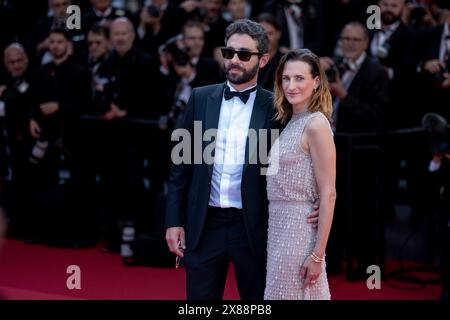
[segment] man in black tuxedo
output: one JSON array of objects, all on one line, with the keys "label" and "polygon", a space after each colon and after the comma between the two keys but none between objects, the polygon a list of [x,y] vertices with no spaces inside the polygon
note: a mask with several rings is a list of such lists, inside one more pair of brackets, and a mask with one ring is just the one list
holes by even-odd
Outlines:
[{"label": "man in black tuxedo", "polygon": [[31,110],[31,118],[29,126],[34,144],[29,160],[32,165],[29,178],[31,191],[31,202],[34,210],[29,212],[30,242],[46,240],[48,244],[56,246],[80,246],[87,245],[89,236],[89,217],[85,215],[85,210],[76,211],[76,219],[70,220],[75,209],[75,204],[80,202],[75,193],[80,171],[79,164],[79,158],[82,148],[79,131],[80,125],[79,118],[90,101],[90,76],[88,70],[74,62],[71,56],[69,35],[65,29],[53,29],[49,36],[49,50],[53,57],[53,61],[41,67],[36,79],[34,104]]},{"label": "man in black tuxedo", "polygon": [[102,132],[103,166],[102,186],[107,194],[108,200],[105,206],[108,218],[107,237],[109,241],[106,250],[116,253],[120,248],[121,230],[124,225],[130,223],[135,224],[144,214],[145,208],[143,179],[145,174],[144,160],[148,152],[148,146],[154,146],[155,135],[153,126],[149,131],[142,132],[143,128],[129,123],[130,119],[159,119],[159,111],[153,100],[147,103],[147,96],[154,96],[153,82],[151,75],[155,75],[156,67],[151,56],[134,47],[135,32],[131,21],[125,17],[114,19],[110,27],[110,37],[113,50],[98,71],[98,76],[104,84],[96,87],[96,95],[100,96],[98,108],[103,114]]},{"label": "man in black tuxedo", "polygon": [[[381,17],[381,29],[371,33],[371,39],[369,47],[369,54],[377,58],[387,71],[389,79],[389,106],[386,116],[386,124],[389,129],[397,129],[415,126],[418,120],[414,115],[416,108],[416,100],[414,96],[410,94],[415,82],[413,80],[415,76],[415,65],[413,51],[413,43],[414,39],[413,34],[409,27],[402,22],[401,18],[405,5],[405,0],[380,0],[379,2]],[[408,116],[404,116],[407,112]]]},{"label": "man in black tuxedo", "polygon": [[31,151],[31,136],[29,132],[29,114],[33,104],[34,74],[29,66],[29,58],[22,45],[18,43],[12,43],[4,50],[4,62],[7,72],[5,82],[0,84],[0,201],[8,200],[3,204],[8,215],[9,221],[9,236],[25,236],[23,233],[26,222],[23,215],[25,211],[23,198],[26,198],[26,191],[29,181],[27,173],[29,152]]},{"label": "man in black tuxedo", "polygon": [[325,28],[324,11],[322,1],[312,0],[305,0],[301,1],[295,0],[284,0],[280,1],[274,0],[267,0],[263,6],[262,12],[273,14],[281,27],[281,32],[280,47],[295,49],[300,48],[307,48],[319,55],[324,54],[325,42],[324,33],[325,35]]},{"label": "man in black tuxedo", "polygon": [[[382,65],[374,57],[369,57],[366,53],[369,41],[369,36],[365,26],[358,22],[350,22],[343,28],[340,38],[343,57],[334,61],[326,57],[320,60],[327,73],[334,106],[333,123],[334,128],[337,133],[360,133],[381,131],[384,113],[388,102],[388,76]],[[347,276],[364,275],[368,265],[375,264],[375,236],[372,231],[376,226],[376,216],[374,196],[376,192],[373,187],[377,178],[375,170],[367,170],[368,167],[377,168],[378,162],[370,151],[361,150],[353,151],[354,162],[352,168],[353,186],[351,190],[346,189],[348,178],[346,148],[338,149],[338,163],[339,167],[337,181],[339,189],[344,193],[344,200],[346,191],[353,194],[352,208],[354,213],[364,212],[364,215],[358,214],[349,216],[345,201],[337,201],[336,206],[335,223],[332,229],[330,247],[327,253],[328,258],[327,271],[333,273],[339,273],[344,250],[344,243],[351,243],[352,253],[357,260],[357,272]],[[346,229],[350,218],[354,227],[350,230]],[[344,240],[351,236],[351,241]]]},{"label": "man in black tuxedo", "polygon": [[[418,39],[417,54],[419,62],[416,70],[420,76],[420,82],[421,88],[425,88],[426,94],[420,95],[421,104],[424,108],[420,109],[420,113],[421,118],[426,112],[435,112],[440,114],[450,122],[450,111],[448,107],[448,102],[450,98],[450,15],[448,15],[444,24],[431,28],[422,30],[419,34]],[[433,103],[429,103],[430,97],[433,97]]]},{"label": "man in black tuxedo", "polygon": [[183,24],[187,18],[187,14],[180,8],[175,5],[170,1],[166,0],[152,0],[149,5],[143,7],[139,12],[137,34],[137,44],[140,49],[154,56],[158,54],[159,47],[172,37],[173,37],[180,33]]},{"label": "man in black tuxedo", "polygon": [[[271,93],[257,85],[258,70],[269,60],[267,35],[261,25],[249,20],[240,20],[227,27],[225,47],[222,51],[228,82],[194,89],[187,106],[181,127],[193,136],[195,127],[200,120],[202,134],[209,129],[218,129],[218,136],[214,140],[213,161],[203,156],[199,164],[198,158],[212,150],[205,142],[193,157],[194,163],[190,160],[172,166],[169,182],[166,217],[166,240],[171,251],[185,260],[188,299],[222,299],[229,262],[233,262],[241,299],[263,299],[265,282],[268,205],[265,176],[261,172],[263,161],[251,161],[256,154],[256,146],[248,142],[247,130],[269,129],[268,140],[258,139],[258,150],[271,142],[270,129],[279,129],[279,124],[273,121],[274,113]],[[244,130],[245,134],[233,136],[239,130]],[[230,161],[235,154],[239,158]]]},{"label": "man in black tuxedo", "polygon": [[111,0],[90,0],[92,9],[84,15],[83,15],[81,23],[82,29],[85,36],[93,26],[97,24],[108,26],[116,19],[121,17],[125,17],[130,18],[130,13],[125,10],[113,7]]},{"label": "man in black tuxedo", "polygon": [[334,77],[329,80],[330,86],[330,90],[333,96],[334,108],[333,121],[337,132],[368,132],[379,131],[382,126],[384,113],[388,102],[388,79],[386,71],[380,63],[373,57],[369,57],[366,53],[369,41],[369,34],[365,27],[359,22],[351,22],[343,28],[340,39],[343,57],[334,61],[327,57],[321,58],[321,62],[330,78],[333,74],[329,70],[335,68]]}]

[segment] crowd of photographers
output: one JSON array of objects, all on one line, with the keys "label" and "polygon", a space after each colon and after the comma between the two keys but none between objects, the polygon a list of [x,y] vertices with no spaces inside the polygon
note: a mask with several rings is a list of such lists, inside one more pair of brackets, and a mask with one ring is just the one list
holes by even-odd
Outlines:
[{"label": "crowd of photographers", "polygon": [[[282,54],[291,48],[308,48],[320,56],[328,77],[334,105],[333,126],[336,133],[374,133],[420,126],[422,117],[430,111],[450,120],[450,14],[448,1],[361,0],[305,1],[190,0],[117,1],[105,0],[49,0],[38,1],[0,1],[0,48],[5,68],[0,70],[0,202],[7,210],[10,237],[24,238],[28,243],[44,243],[57,246],[80,247],[92,245],[103,239],[108,241],[107,250],[119,252],[123,228],[130,224],[140,227],[155,225],[162,227],[162,211],[159,205],[170,165],[170,133],[180,118],[193,88],[224,81],[221,51],[226,26],[237,19],[250,18],[260,22],[267,32],[270,42],[270,61],[259,75],[259,84],[272,91],[274,73]],[[353,196],[361,206],[356,210],[363,211],[366,205],[368,168],[376,165],[371,154],[366,152],[355,164],[354,169],[360,184]],[[441,177],[430,179],[436,188],[448,185],[448,152],[435,152],[428,173]],[[73,3],[81,8],[81,29],[66,29],[67,7]],[[367,30],[366,23],[370,16],[365,10],[374,3],[381,8],[381,29]],[[335,229],[342,227],[337,219]],[[415,150],[424,154],[428,150]]]}]

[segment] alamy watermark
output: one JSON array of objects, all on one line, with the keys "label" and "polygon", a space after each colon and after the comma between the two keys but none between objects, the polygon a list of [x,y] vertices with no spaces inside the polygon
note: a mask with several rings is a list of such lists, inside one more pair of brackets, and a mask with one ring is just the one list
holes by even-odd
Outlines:
[{"label": "alamy watermark", "polygon": [[66,287],[70,290],[81,290],[81,268],[77,265],[71,265],[67,267],[66,272],[66,273],[71,275],[66,279]]},{"label": "alamy watermark", "polygon": [[[172,163],[176,165],[185,164],[194,164],[223,165],[225,170],[228,167],[249,164],[260,164],[267,167],[261,167],[261,175],[273,175],[278,172],[279,164],[279,145],[277,141],[279,134],[279,129],[261,129],[257,130],[252,128],[245,130],[221,130],[213,128],[203,131],[202,121],[194,121],[193,133],[186,129],[177,129],[172,133],[171,140],[178,142],[173,148],[171,152],[171,157]],[[226,145],[216,146],[216,143],[223,144],[226,136]]]},{"label": "alamy watermark", "polygon": [[367,267],[366,273],[370,275],[366,281],[366,285],[369,290],[380,289],[381,289],[381,268],[377,265],[371,265]]},{"label": "alamy watermark", "polygon": [[71,30],[78,29],[76,30],[81,30],[81,10],[79,6],[75,5],[71,5],[67,7],[66,12],[68,16],[66,20],[66,25],[67,29]]},{"label": "alamy watermark", "polygon": [[367,8],[366,13],[372,15],[367,19],[366,23],[366,27],[370,30],[377,29],[381,29],[381,10],[379,6],[375,5],[372,5]]}]

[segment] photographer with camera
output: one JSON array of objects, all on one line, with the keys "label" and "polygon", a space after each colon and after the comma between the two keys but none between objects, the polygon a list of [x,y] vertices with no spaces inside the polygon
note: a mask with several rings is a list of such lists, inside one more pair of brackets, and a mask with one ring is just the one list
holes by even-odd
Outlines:
[{"label": "photographer with camera", "polygon": [[222,72],[218,64],[214,59],[207,57],[201,55],[203,51],[205,42],[203,26],[200,22],[194,21],[188,21],[182,28],[182,33],[178,36],[170,39],[161,47],[160,54],[161,66],[160,70],[162,79],[159,83],[167,83],[160,89],[166,92],[166,101],[162,102],[162,109],[168,111],[168,115],[169,127],[173,127],[180,118],[181,120],[183,105],[186,103],[192,89],[198,86],[202,86],[208,84],[221,82],[224,77]]},{"label": "photographer with camera", "polygon": [[167,123],[161,122],[161,129],[173,129],[179,121],[181,121],[183,113],[191,92],[195,84],[194,80],[196,80],[197,76],[195,65],[192,62],[188,52],[190,47],[185,47],[180,36],[169,39],[161,49],[160,55],[165,57],[161,58],[163,67],[170,71],[167,73],[161,67],[161,71],[167,74],[160,76],[165,77],[166,88],[164,96],[169,100],[161,107],[169,112],[166,114]]},{"label": "photographer with camera", "polygon": [[334,99],[334,110],[333,119],[336,132],[370,132],[379,131],[382,127],[384,115],[388,100],[388,81],[386,73],[381,64],[373,58],[368,56],[366,53],[369,41],[369,37],[367,29],[360,22],[351,22],[346,25],[341,32],[340,41],[343,57],[335,60],[328,57],[321,58],[321,62],[328,77],[330,90]]},{"label": "photographer with camera", "polygon": [[406,4],[405,9],[402,16],[402,20],[413,29],[417,30],[418,29],[437,26],[438,24],[438,20],[433,13],[435,13],[437,5],[436,5],[435,1],[425,1],[417,1],[411,2]]},{"label": "photographer with camera", "polygon": [[[429,161],[427,173],[422,180],[421,196],[423,220],[419,220],[420,223],[427,220],[427,252],[433,253],[438,255],[439,268],[443,271],[444,278],[444,287],[440,298],[444,300],[449,300],[450,278],[450,215],[450,128],[447,120],[437,113],[430,112],[424,115],[422,122],[422,127],[428,134],[430,143],[428,161]],[[434,260],[434,256],[430,257]]]},{"label": "photographer with camera", "polygon": [[26,199],[28,159],[31,148],[31,136],[28,128],[30,111],[33,103],[34,75],[30,70],[28,56],[21,44],[12,42],[4,51],[4,62],[7,72],[6,82],[0,84],[0,204],[5,200],[4,206],[10,220],[10,236],[15,237],[25,236],[24,229],[27,223],[25,216],[25,203],[19,199]]},{"label": "photographer with camera", "polygon": [[127,11],[116,7],[112,5],[112,0],[90,0],[90,2],[92,9],[82,16],[81,26],[84,34],[87,35],[87,34],[95,24],[98,24],[109,28],[110,24],[116,19],[120,17],[125,17],[130,18],[130,13]]},{"label": "photographer with camera", "polygon": [[[423,98],[422,104],[427,106],[427,112],[436,112],[440,114],[449,121],[450,117],[450,111],[448,107],[448,101],[450,101],[450,14],[444,24],[430,29],[425,30],[419,34],[419,43],[418,47],[419,63],[416,70],[421,77],[421,83],[427,94]],[[432,95],[434,103],[426,103],[425,99],[428,99]]]},{"label": "photographer with camera", "polygon": [[269,13],[275,16],[281,29],[281,35],[280,44],[281,50],[284,54],[288,49],[307,48],[319,55],[324,55],[326,42],[324,1],[314,0],[266,0],[262,7],[262,12]]},{"label": "photographer with camera", "polygon": [[[389,79],[389,108],[387,108],[386,124],[389,129],[395,129],[413,127],[418,121],[421,116],[415,114],[416,111],[417,97],[413,94],[411,89],[414,85],[415,71],[416,64],[414,58],[413,44],[414,39],[413,34],[409,27],[404,24],[401,19],[405,6],[405,0],[379,0],[378,4],[380,8],[381,18],[381,29],[370,31],[371,39],[369,47],[369,51],[370,55],[376,58],[384,66],[388,73]],[[408,117],[403,116],[408,113]]]},{"label": "photographer with camera", "polygon": [[139,47],[146,52],[154,56],[158,56],[158,48],[166,42],[170,38],[176,35],[180,32],[182,24],[187,18],[185,12],[176,6],[172,4],[167,0],[152,0],[149,4],[141,9],[139,15],[139,21],[137,30],[138,42]]},{"label": "photographer with camera", "polygon": [[[383,66],[375,59],[368,56],[366,52],[369,42],[368,30],[359,22],[350,22],[341,30],[340,41],[343,57],[333,60],[328,57],[321,58],[321,63],[328,78],[330,90],[333,97],[333,126],[336,133],[352,133],[375,132],[381,130],[388,99],[388,78]],[[375,263],[375,237],[373,231],[376,225],[375,194],[374,188],[377,177],[373,170],[366,170],[378,166],[377,158],[370,152],[352,150],[352,154],[355,160],[352,166],[352,189],[348,190],[346,186],[348,179],[348,173],[345,153],[346,149],[337,147],[337,161],[338,169],[337,182],[339,190],[343,190],[344,194],[340,199],[346,199],[345,192],[351,192],[353,200],[353,212],[357,213],[349,217],[345,201],[337,199],[336,206],[335,222],[331,232],[330,250],[326,253],[328,257],[327,266],[330,271],[336,273],[340,272],[345,243],[352,242],[352,258],[356,259],[356,270],[354,274],[348,274],[348,278],[364,276],[367,266]],[[347,226],[351,219],[353,228],[348,231]]]},{"label": "photographer with camera", "polygon": [[121,236],[121,229],[127,222],[134,221],[146,211],[144,180],[145,176],[144,161],[147,153],[154,148],[157,139],[155,126],[146,127],[134,124],[133,119],[144,119],[155,120],[159,118],[160,112],[157,102],[157,96],[155,88],[156,61],[149,55],[134,46],[134,41],[136,36],[134,27],[129,19],[122,17],[114,20],[110,28],[111,52],[99,71],[98,76],[104,81],[102,104],[99,108],[104,108],[102,117],[103,139],[102,170],[104,174],[101,178],[101,186],[106,197],[105,205],[107,230],[105,235],[108,241],[106,249],[111,252],[118,252],[120,248]]},{"label": "photographer with camera", "polygon": [[77,162],[82,146],[79,142],[79,117],[90,102],[90,78],[88,70],[74,62],[70,50],[70,40],[66,29],[53,29],[50,33],[49,51],[54,58],[52,62],[41,67],[38,74],[36,84],[36,96],[31,113],[30,130],[35,143],[29,158],[32,167],[30,171],[29,182],[33,192],[30,201],[33,205],[33,210],[28,223],[33,234],[29,242],[40,242],[44,241],[51,245],[60,246],[70,246],[77,245],[87,235],[78,226],[85,226],[82,213],[76,213],[76,218],[71,221],[74,205],[79,199],[75,198],[74,188],[78,177]]},{"label": "photographer with camera", "polygon": [[205,34],[205,47],[202,54],[211,58],[216,56],[219,52],[219,48],[222,44],[223,39],[225,32],[225,30],[229,23],[222,16],[224,1],[222,0],[189,0],[181,2],[180,6],[186,13],[188,16],[188,20],[195,20],[202,23]]}]

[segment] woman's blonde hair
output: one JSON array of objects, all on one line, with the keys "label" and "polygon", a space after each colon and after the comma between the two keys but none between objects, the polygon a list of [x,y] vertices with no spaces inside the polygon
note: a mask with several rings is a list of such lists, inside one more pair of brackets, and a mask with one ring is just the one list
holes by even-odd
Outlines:
[{"label": "woman's blonde hair", "polygon": [[312,95],[309,104],[307,108],[309,112],[314,112],[321,111],[331,122],[332,112],[332,97],[328,87],[328,82],[325,73],[321,67],[319,58],[308,49],[300,49],[296,50],[293,50],[287,53],[282,57],[276,70],[274,90],[274,105],[277,111],[275,117],[275,119],[284,123],[288,121],[292,115],[292,105],[287,100],[284,94],[282,84],[282,76],[284,69],[286,63],[290,61],[301,61],[307,63],[310,67],[311,74],[313,78],[318,76],[320,81],[319,85]]}]

